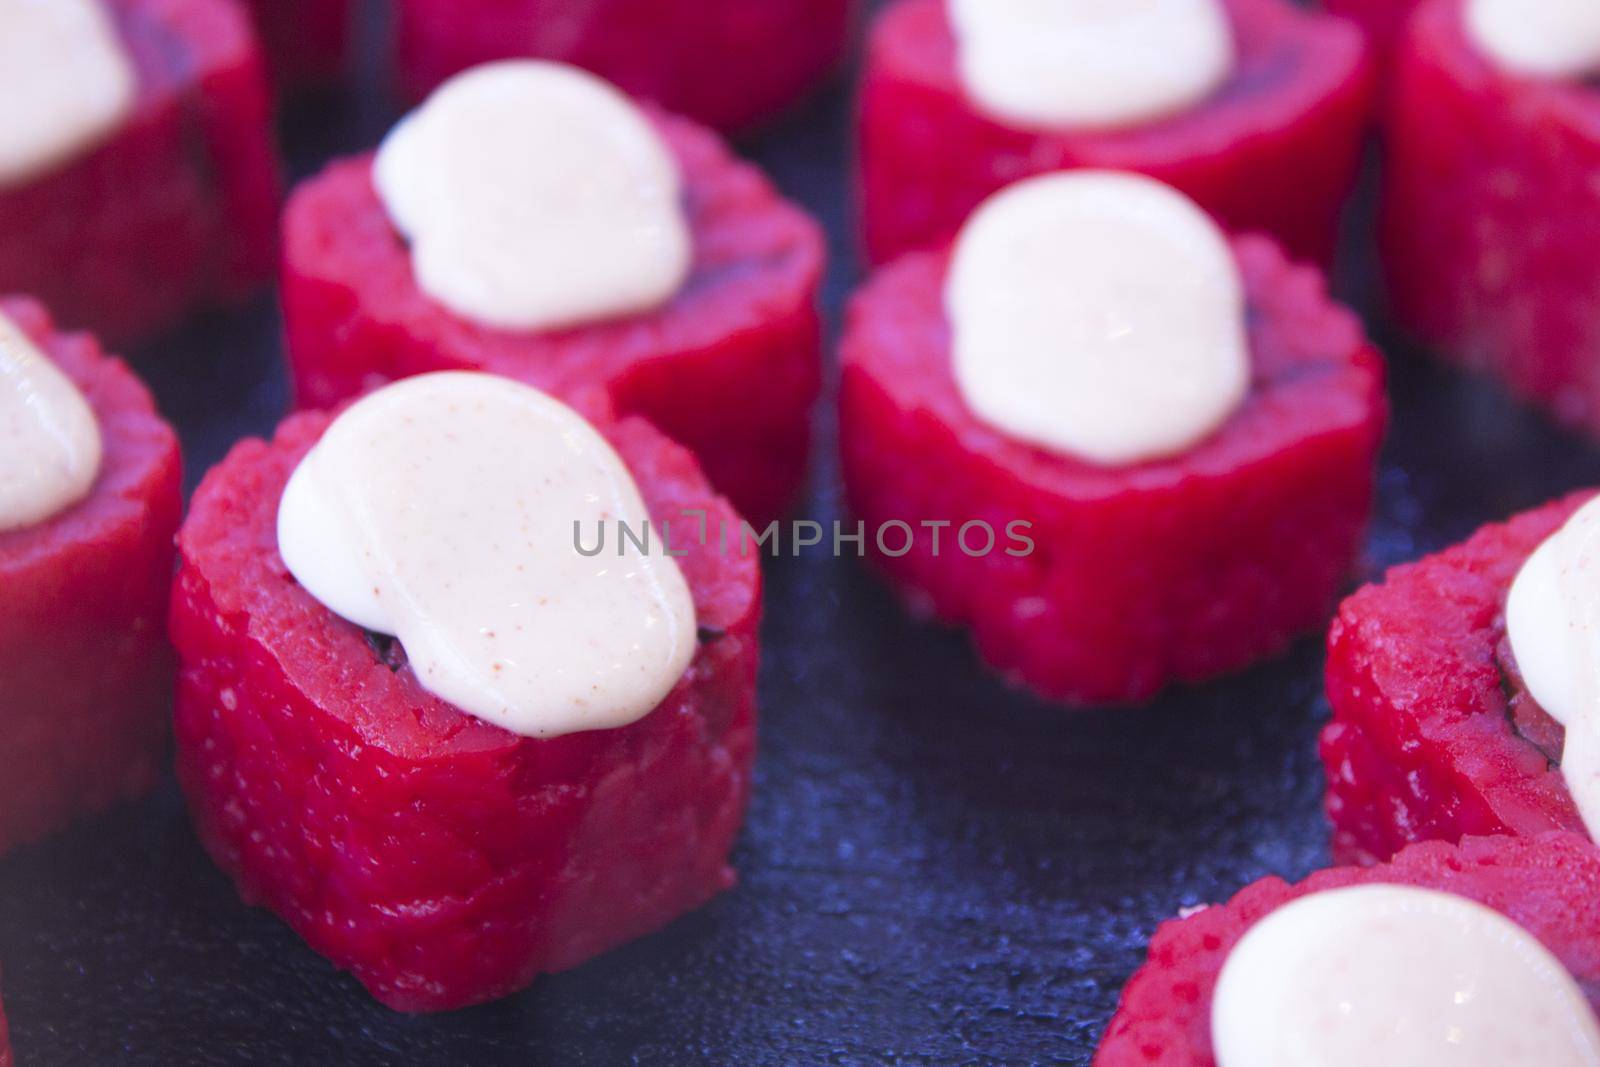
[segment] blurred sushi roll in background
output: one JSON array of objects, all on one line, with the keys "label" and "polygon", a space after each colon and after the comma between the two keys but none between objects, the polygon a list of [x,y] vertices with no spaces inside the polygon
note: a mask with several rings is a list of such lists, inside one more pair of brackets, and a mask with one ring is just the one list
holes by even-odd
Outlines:
[{"label": "blurred sushi roll in background", "polygon": [[1387,162],[1381,225],[1386,280],[1393,312],[1400,325],[1446,360],[1491,376],[1568,427],[1600,436],[1600,185],[1600,99],[1591,78],[1600,72],[1600,6],[1565,0],[1425,0],[1399,44],[1385,119]]},{"label": "blurred sushi roll in background", "polygon": [[724,132],[739,131],[773,118],[797,102],[843,60],[858,5],[852,0],[697,0],[690,8],[672,0],[430,0],[395,0],[401,86],[408,99],[420,100],[450,76],[490,60],[524,57],[557,60],[588,69],[632,94]]},{"label": "blurred sushi roll in background", "polygon": [[[812,407],[821,388],[821,327],[817,302],[827,253],[821,229],[753,166],[736,158],[717,135],[693,122],[634,102],[601,80],[565,64],[507,60],[458,75],[390,134],[380,152],[339,160],[295,190],[286,209],[282,286],[288,353],[300,406],[328,408],[382,382],[436,369],[492,370],[562,394],[601,385],[622,413],[640,415],[695,452],[714,483],[750,521],[765,524],[793,507],[806,475]],[[605,231],[629,206],[654,212],[644,232],[670,235],[672,261],[650,291],[630,292],[638,278],[606,279],[619,263],[644,263],[664,250],[654,242],[593,264],[593,279],[576,266],[587,244],[524,238],[497,252],[444,249],[422,216],[437,207],[474,205],[484,213],[477,234],[500,235],[557,221],[539,234]],[[594,138],[571,137],[572,123],[614,131],[634,148],[622,155]],[[651,170],[630,192],[624,179],[642,160]],[[526,304],[508,308],[483,296],[516,292]],[[519,265],[510,281],[492,266],[502,259]],[[407,191],[420,184],[422,210],[409,210]],[[543,197],[519,200],[514,191],[538,186]],[[615,177],[602,186],[593,181],[597,167]]]},{"label": "blurred sushi roll in background", "polygon": [[173,557],[172,539],[182,510],[178,437],[157,412],[149,393],[124,364],[104,353],[91,335],[58,331],[43,307],[30,299],[0,298],[0,455],[13,465],[0,482],[0,853],[60,829],[73,819],[143,793],[155,783],[167,759],[173,667],[165,630]]},{"label": "blurred sushi roll in background", "polygon": [[1326,263],[1332,256],[1341,212],[1355,181],[1373,97],[1373,66],[1362,33],[1349,22],[1278,0],[1175,0],[1131,5],[1061,5],[1051,24],[1037,22],[1037,8],[972,0],[897,0],[880,13],[871,28],[860,91],[858,139],[862,225],[866,253],[873,263],[948,240],[972,210],[997,189],[1029,175],[1075,167],[1142,172],[1182,190],[1234,232],[1260,231],[1276,237],[1294,257]]},{"label": "blurred sushi roll in background", "polygon": [[30,101],[29,108],[9,108],[0,123],[0,291],[25,291],[44,301],[64,326],[92,330],[109,344],[124,344],[172,324],[191,310],[239,299],[265,284],[274,272],[280,184],[260,49],[246,14],[230,0],[4,0],[0,13],[0,94]]}]

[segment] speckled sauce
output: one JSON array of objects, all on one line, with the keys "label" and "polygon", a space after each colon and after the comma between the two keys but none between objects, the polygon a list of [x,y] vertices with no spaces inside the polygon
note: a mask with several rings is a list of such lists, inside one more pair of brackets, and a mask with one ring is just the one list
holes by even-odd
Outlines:
[{"label": "speckled sauce", "polygon": [[[1319,638],[1309,636],[1284,657],[1214,685],[1170,694],[1145,711],[1070,715],[1010,690],[983,670],[961,636],[915,622],[859,561],[810,554],[769,563],[763,652],[761,746],[753,804],[735,856],[739,887],[665,930],[499,1004],[422,1020],[386,1012],[270,915],[244,907],[195,842],[176,787],[0,862],[0,978],[20,1064],[264,1064],[576,1064],[1086,1064],[1156,924],[1187,906],[1220,900],[1267,873],[1297,878],[1329,862],[1315,736],[1324,719]],[[1395,413],[1363,575],[1455,542],[1482,524],[1600,479],[1600,448],[1557,431],[1484,385],[1391,342]],[[185,435],[190,485],[242,434],[268,432],[288,404],[273,308],[265,298],[244,314],[203,320],[138,352],[138,364]],[[826,221],[836,258],[826,292],[832,325],[859,274],[850,219],[846,94],[836,90],[746,146],[786,190]],[[315,103],[290,111],[288,138],[301,175],[334,153],[374,144],[397,115],[366,99]],[[823,406],[807,516],[826,522],[840,515],[831,413]],[[1366,257],[1356,254],[1342,273],[1339,289],[1369,311],[1378,306]]]},{"label": "speckled sauce", "polygon": [[471,715],[524,737],[549,737],[628,725],[650,713],[678,683],[697,648],[695,608],[687,582],[663,540],[625,463],[599,432],[572,409],[537,389],[499,376],[473,372],[441,372],[404,379],[371,393],[340,413],[294,471],[278,505],[278,546],[285,564],[303,587],[334,613],[374,632],[399,638],[419,685]]}]

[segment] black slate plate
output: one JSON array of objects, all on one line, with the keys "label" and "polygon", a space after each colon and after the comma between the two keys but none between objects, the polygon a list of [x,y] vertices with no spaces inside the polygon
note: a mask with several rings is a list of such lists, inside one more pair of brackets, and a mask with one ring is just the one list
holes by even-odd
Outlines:
[{"label": "black slate plate", "polygon": [[[271,915],[245,908],[197,846],[175,787],[0,862],[0,967],[22,1067],[95,1064],[1086,1063],[1153,926],[1183,906],[1220,899],[1268,872],[1298,877],[1327,862],[1315,736],[1322,719],[1320,640],[1310,636],[1287,656],[1229,681],[1171,695],[1145,711],[1070,715],[1008,690],[980,669],[960,636],[912,623],[858,562],[812,555],[771,565],[763,679],[762,738],[756,795],[736,858],[740,887],[661,933],[496,1005],[434,1018],[391,1014],[309,950]],[[1600,478],[1600,453],[1472,382],[1392,344],[1395,417],[1365,574],[1456,540],[1483,522]],[[191,483],[240,436],[267,432],[287,405],[273,303],[266,297],[239,313],[203,319],[135,356],[184,436]],[[857,274],[849,236],[848,99],[838,88],[746,148],[830,227],[837,259],[826,295],[832,321]],[[284,125],[297,172],[375,140],[392,116],[370,96],[299,104]],[[841,513],[827,406],[808,515],[826,522]],[[1341,288],[1369,311],[1372,274],[1358,250]]]}]

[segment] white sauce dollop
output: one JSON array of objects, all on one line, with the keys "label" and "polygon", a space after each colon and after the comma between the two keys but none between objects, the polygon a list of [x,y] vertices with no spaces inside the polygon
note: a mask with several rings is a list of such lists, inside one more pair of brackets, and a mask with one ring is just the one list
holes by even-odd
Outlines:
[{"label": "white sauce dollop", "polygon": [[[650,713],[679,681],[698,647],[695,610],[685,578],[656,536],[648,552],[616,552],[620,521],[640,536],[650,517],[627,467],[605,439],[577,413],[531,387],[487,374],[450,372],[413,377],[375,392],[341,413],[295,471],[279,503],[278,534],[281,556],[298,582],[331,611],[363,627],[398,638],[422,687],[477,717],[523,736],[542,737],[627,725]],[[589,558],[576,548],[573,524],[581,522],[586,546],[592,548],[599,522],[606,523],[607,550]]]},{"label": "white sauce dollop", "polygon": [[1219,1067],[1401,1067],[1594,1067],[1600,1063],[1600,1029],[1579,985],[1558,960],[1526,931],[1495,911],[1455,895],[1404,886],[1370,885],[1312,894],[1281,907],[1256,924],[1231,951],[1215,988],[1212,1015],[1213,1048]]},{"label": "white sauce dollop", "polygon": [[1469,36],[1482,51],[1502,67],[1519,74],[1557,78],[1580,78],[1600,72],[1600,3],[1595,0],[1468,0],[1464,15]]},{"label": "white sauce dollop", "polygon": [[1031,179],[1002,190],[983,205],[961,231],[946,284],[945,304],[952,331],[953,373],[966,402],[979,417],[1014,437],[1100,464],[1128,464],[1182,453],[1216,430],[1235,412],[1248,393],[1251,373],[1243,284],[1228,239],[1201,209],[1179,192],[1145,177],[1115,172],[1071,171]]},{"label": "white sauce dollop", "polygon": [[1230,19],[1220,0],[948,0],[950,20],[957,40],[958,71],[967,95],[986,111],[1003,120],[1025,126],[1108,128],[1133,125],[1183,111],[1209,96],[1235,69],[1236,51]]},{"label": "white sauce dollop", "polygon": [[692,262],[693,242],[681,201],[681,176],[676,160],[647,117],[624,94],[589,73],[553,62],[518,60],[483,65],[452,78],[390,132],[377,155],[373,181],[395,227],[411,240],[413,263],[419,288],[459,315],[490,327],[527,331],[557,329],[651,310],[670,300],[682,287]]},{"label": "white sauce dollop", "polygon": [[12,321],[0,314],[0,531],[19,529],[44,522],[86,497],[92,489],[103,459],[100,426],[89,403],[73,383]]},{"label": "white sauce dollop", "polygon": [[1508,594],[1505,615],[1511,649],[1530,696],[1552,717],[1566,728],[1561,770],[1579,812],[1592,836],[1600,836],[1600,502],[1599,498],[1581,508],[1525,561]]},{"label": "white sauce dollop", "polygon": [[136,99],[136,73],[109,14],[98,0],[0,0],[0,98],[7,103],[0,115],[0,188],[21,184],[46,173],[99,143],[123,122]]}]

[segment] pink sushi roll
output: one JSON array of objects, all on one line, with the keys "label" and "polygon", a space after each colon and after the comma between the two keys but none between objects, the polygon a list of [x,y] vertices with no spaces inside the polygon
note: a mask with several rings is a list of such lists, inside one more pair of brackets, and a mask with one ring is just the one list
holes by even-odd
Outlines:
[{"label": "pink sushi roll", "polygon": [[[108,15],[111,39],[95,41],[93,25],[57,31],[76,35],[59,41],[102,56],[98,86],[80,105],[100,107],[96,131],[48,158],[39,154],[33,166],[0,174],[0,291],[27,291],[45,302],[66,327],[90,329],[109,344],[121,344],[169,325],[194,308],[237,300],[266,283],[275,263],[279,174],[259,47],[245,12],[229,0],[102,0],[104,7],[81,9]],[[105,96],[123,78],[119,102]],[[39,91],[62,92],[62,85],[39,85]]]}]

